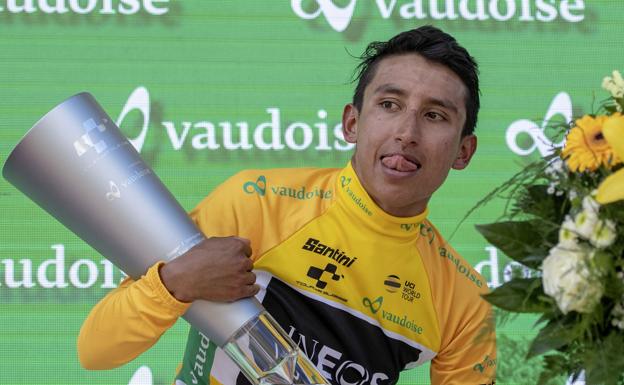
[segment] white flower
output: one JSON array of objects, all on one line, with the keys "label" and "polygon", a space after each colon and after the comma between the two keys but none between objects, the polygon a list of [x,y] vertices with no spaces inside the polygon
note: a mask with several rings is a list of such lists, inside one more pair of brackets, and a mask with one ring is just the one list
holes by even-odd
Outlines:
[{"label": "white flower", "polygon": [[609,91],[614,98],[620,98],[624,97],[624,80],[619,72],[620,71],[613,71],[612,77],[608,77],[608,76],[603,79],[602,85],[603,89]]},{"label": "white flower", "polygon": [[575,200],[578,196],[578,194],[575,189],[570,189],[568,192],[568,196],[570,201],[571,201]]},{"label": "white flower", "polygon": [[598,221],[597,213],[592,210],[584,210],[577,214],[574,219],[575,231],[577,234],[586,239],[589,239],[593,231],[595,226]]},{"label": "white flower", "polygon": [[576,229],[574,221],[567,215],[560,228],[559,235],[559,247],[566,249],[574,250],[578,249],[578,245],[577,241],[578,237],[576,233]]},{"label": "white flower", "polygon": [[547,194],[551,195],[555,193],[556,191],[555,186],[558,185],[554,182],[551,182],[548,187],[547,190]]},{"label": "white flower", "polygon": [[624,296],[622,296],[621,301],[617,303],[616,304],[612,311],[612,314],[613,318],[611,322],[613,326],[615,326],[621,329],[624,329]]},{"label": "white flower", "polygon": [[548,176],[556,178],[563,174],[564,170],[564,163],[562,159],[558,157],[552,159],[547,166],[544,171]]},{"label": "white flower", "polygon": [[584,313],[590,312],[600,299],[603,293],[603,288],[599,278],[588,269],[587,254],[583,249],[567,249],[556,246],[550,250],[549,254],[542,263],[542,282],[545,293],[555,299],[558,306],[564,314],[573,311]]},{"label": "white flower", "polygon": [[596,192],[592,192],[592,194],[584,197],[582,202],[583,210],[588,211],[590,211],[595,214],[599,213],[600,205],[594,198]]},{"label": "white flower", "polygon": [[591,234],[589,238],[590,242],[597,248],[604,248],[612,245],[616,237],[616,230],[615,223],[610,220],[599,220],[594,227]]}]

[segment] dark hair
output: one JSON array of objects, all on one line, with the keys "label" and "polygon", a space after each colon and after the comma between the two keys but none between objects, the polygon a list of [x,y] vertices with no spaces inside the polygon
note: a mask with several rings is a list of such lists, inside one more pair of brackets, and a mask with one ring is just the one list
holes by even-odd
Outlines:
[{"label": "dark hair", "polygon": [[358,81],[353,98],[353,104],[361,112],[365,89],[374,77],[377,65],[383,59],[390,56],[413,53],[418,54],[429,60],[446,66],[458,76],[467,88],[468,94],[465,102],[466,106],[466,121],[462,130],[462,136],[473,134],[476,125],[478,112],[480,105],[477,64],[474,58],[450,35],[432,26],[424,26],[403,32],[395,36],[386,42],[371,42],[360,57],[361,62],[356,68],[356,76],[354,80]]}]

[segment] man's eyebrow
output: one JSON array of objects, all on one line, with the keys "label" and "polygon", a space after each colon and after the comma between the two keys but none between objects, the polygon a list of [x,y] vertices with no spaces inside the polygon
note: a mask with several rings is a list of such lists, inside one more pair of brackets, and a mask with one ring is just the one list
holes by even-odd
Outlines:
[{"label": "man's eyebrow", "polygon": [[391,94],[395,94],[400,96],[404,96],[407,95],[407,91],[400,87],[396,85],[390,83],[386,83],[379,86],[372,92],[375,94],[384,93]]},{"label": "man's eyebrow", "polygon": [[428,103],[429,103],[433,105],[437,105],[445,108],[450,110],[455,113],[458,113],[458,109],[455,105],[455,104],[448,100],[444,99],[433,98],[429,98]]},{"label": "man's eyebrow", "polygon": [[[374,89],[373,94],[392,94],[400,96],[405,96],[408,94],[406,90],[394,84],[388,83],[381,85]],[[427,103],[433,105],[442,107],[450,110],[455,113],[458,113],[458,109],[456,105],[449,100],[432,97],[428,97]]]}]

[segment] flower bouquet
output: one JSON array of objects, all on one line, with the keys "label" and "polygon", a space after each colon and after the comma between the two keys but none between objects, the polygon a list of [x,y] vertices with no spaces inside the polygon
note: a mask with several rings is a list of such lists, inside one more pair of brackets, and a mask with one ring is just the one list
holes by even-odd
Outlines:
[{"label": "flower bouquet", "polygon": [[612,95],[600,103],[597,111],[559,128],[560,135],[566,135],[565,147],[553,149],[552,154],[530,164],[504,184],[488,195],[479,205],[496,197],[508,199],[503,220],[490,224],[477,226],[477,230],[493,245],[497,247],[509,257],[532,271],[530,276],[514,277],[484,297],[495,306],[511,313],[533,313],[539,316],[536,325],[540,330],[529,346],[527,357],[543,355],[543,369],[540,376],[540,384],[562,375],[577,377],[583,373],[588,384],[624,384],[624,162],[624,78],[615,70],[611,77],[604,78],[603,87]]}]

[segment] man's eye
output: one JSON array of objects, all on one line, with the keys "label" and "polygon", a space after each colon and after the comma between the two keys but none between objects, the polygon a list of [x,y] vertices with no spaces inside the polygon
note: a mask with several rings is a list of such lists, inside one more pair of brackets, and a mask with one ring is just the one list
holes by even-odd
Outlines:
[{"label": "man's eye", "polygon": [[437,112],[428,112],[427,111],[426,116],[430,119],[438,121],[445,120],[445,117],[441,114]]},{"label": "man's eye", "polygon": [[390,101],[382,101],[380,104],[382,108],[390,110],[398,108],[397,107],[395,103]]}]

